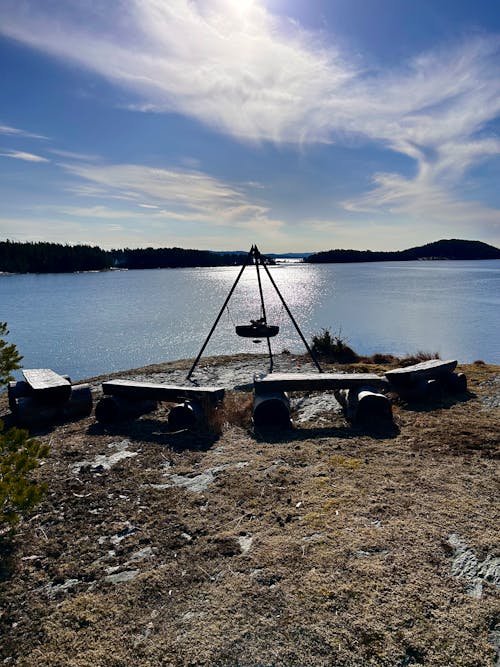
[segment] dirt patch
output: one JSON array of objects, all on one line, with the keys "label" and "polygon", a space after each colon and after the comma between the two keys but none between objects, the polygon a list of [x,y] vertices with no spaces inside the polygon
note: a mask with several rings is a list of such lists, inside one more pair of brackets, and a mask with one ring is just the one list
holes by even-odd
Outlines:
[{"label": "dirt patch", "polygon": [[[92,417],[37,434],[51,446],[50,456],[36,474],[50,485],[47,495],[32,517],[20,526],[2,585],[1,658],[8,665],[50,667],[185,665],[319,665],[399,667],[413,665],[493,666],[500,628],[500,595],[490,567],[500,555],[498,466],[500,410],[488,401],[500,368],[474,365],[460,368],[469,378],[469,393],[456,398],[444,397],[436,406],[394,403],[395,427],[376,432],[353,428],[331,404],[299,420],[300,405],[314,406],[314,396],[294,395],[296,428],[284,434],[254,434],[249,423],[249,394],[233,389],[217,432],[168,433],[165,407],[136,421],[102,429]],[[185,370],[180,362],[132,372],[143,378]],[[210,360],[212,371],[236,360]],[[480,576],[481,597],[470,595]],[[251,373],[233,383],[251,382]]]}]

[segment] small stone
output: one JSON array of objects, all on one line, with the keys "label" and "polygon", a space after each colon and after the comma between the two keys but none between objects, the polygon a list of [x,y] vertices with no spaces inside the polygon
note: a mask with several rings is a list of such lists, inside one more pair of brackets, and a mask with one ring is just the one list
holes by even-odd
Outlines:
[{"label": "small stone", "polygon": [[123,583],[131,580],[135,578],[140,572],[140,570],[127,570],[119,572],[115,574],[110,574],[104,578],[106,582],[114,584]]},{"label": "small stone", "polygon": [[237,538],[240,546],[241,552],[242,554],[246,554],[250,549],[253,543],[253,537],[249,535],[242,535]]}]

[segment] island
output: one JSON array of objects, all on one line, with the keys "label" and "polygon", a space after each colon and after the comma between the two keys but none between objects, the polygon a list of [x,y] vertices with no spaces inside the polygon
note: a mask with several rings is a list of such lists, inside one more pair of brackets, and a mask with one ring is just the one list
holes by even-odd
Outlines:
[{"label": "island", "polygon": [[398,261],[433,260],[485,260],[500,259],[500,249],[483,242],[457,239],[442,240],[400,251],[379,251],[344,249],[333,249],[312,254],[303,259],[305,263],[343,263],[366,262]]}]

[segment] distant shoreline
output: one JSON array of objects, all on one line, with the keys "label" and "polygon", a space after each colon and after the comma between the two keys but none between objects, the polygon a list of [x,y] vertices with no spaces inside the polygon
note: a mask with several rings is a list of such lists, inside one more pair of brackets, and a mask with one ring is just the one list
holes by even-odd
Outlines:
[{"label": "distant shoreline", "polygon": [[[240,267],[248,261],[248,254],[237,252],[215,252],[208,250],[173,248],[145,248],[104,250],[97,246],[79,245],[74,246],[42,242],[16,242],[0,240],[0,275],[23,274],[96,272],[100,271],[167,268],[203,268],[229,266]],[[267,263],[276,264],[281,259],[294,259],[302,263],[358,263],[388,261],[441,260],[481,260],[500,259],[500,249],[479,241],[449,239],[399,251],[383,251],[334,249],[310,254],[302,253],[263,254]]]},{"label": "distant shoreline", "polygon": [[[0,278],[5,277],[27,275],[71,275],[101,273],[108,273],[149,270],[181,270],[197,268],[204,269],[231,268],[242,268],[234,265],[218,266],[196,266],[191,266],[153,267],[143,268],[116,268],[112,267],[103,269],[95,269],[72,271],[38,271],[14,272],[0,271]],[[278,262],[274,265],[279,267],[288,266],[292,266],[311,263],[312,264],[351,264],[386,263],[406,262],[404,263],[419,262],[436,262],[440,261],[453,262],[460,262],[465,261],[469,262],[488,261],[500,261],[500,258],[473,258],[469,259],[438,257],[427,257],[429,258],[409,259],[404,259],[400,258],[391,260],[390,259],[374,260],[330,261],[306,262],[307,261]]]}]

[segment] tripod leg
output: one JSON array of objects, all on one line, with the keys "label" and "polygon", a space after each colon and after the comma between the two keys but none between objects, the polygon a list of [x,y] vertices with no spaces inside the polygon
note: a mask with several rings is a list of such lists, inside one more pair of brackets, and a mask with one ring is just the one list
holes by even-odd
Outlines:
[{"label": "tripod leg", "polygon": [[270,338],[267,338],[267,340],[269,355],[270,360],[269,373],[272,373],[273,371],[273,367],[274,363],[273,360],[273,356],[271,346]]},{"label": "tripod leg", "polygon": [[318,361],[302,333],[297,323],[283,297],[273,278],[272,277],[267,265],[263,263],[263,266],[269,278],[281,301],[284,307],[294,326],[306,348],[312,360],[320,373],[323,371]]},{"label": "tripod leg", "polygon": [[228,295],[225,300],[223,305],[199,353],[185,378],[189,380],[199,361],[210,339],[214,332],[221,317],[243,273],[245,269],[250,262],[254,255],[254,246],[252,246],[238,275]]}]

